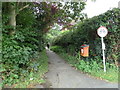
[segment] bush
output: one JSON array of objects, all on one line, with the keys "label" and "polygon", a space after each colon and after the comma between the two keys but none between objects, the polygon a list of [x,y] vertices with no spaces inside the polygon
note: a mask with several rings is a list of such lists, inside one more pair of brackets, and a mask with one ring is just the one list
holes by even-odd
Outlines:
[{"label": "bush", "polygon": [[3,67],[1,71],[2,73],[3,83],[6,84],[13,84],[17,82],[22,71],[22,69],[26,69],[29,65],[29,63],[31,56],[32,49],[30,47],[20,46],[19,43],[12,38],[10,36],[9,38],[3,37],[4,40],[2,44],[3,44],[2,51],[2,61],[1,63],[3,64],[1,64]]},{"label": "bush", "polygon": [[[82,22],[78,23],[78,25],[74,28],[71,30],[70,30],[55,40],[54,45],[58,45],[63,47],[66,46],[65,48],[66,52],[69,51],[69,53],[73,53],[70,55],[74,55],[74,53],[79,52],[80,46],[85,43],[90,45],[90,54],[89,61],[91,57],[93,60],[97,55],[97,57],[101,56],[100,58],[102,57],[101,42],[100,38],[97,34],[97,30],[101,25],[107,27],[108,29],[108,34],[104,39],[104,41],[106,45],[106,52],[105,50],[107,62],[111,63],[115,63],[117,66],[118,60],[118,58],[120,54],[119,49],[120,28],[119,27],[120,22],[118,20],[120,19],[119,15],[120,13],[120,9],[116,8],[112,9],[114,10],[109,10],[103,14],[102,14],[98,16],[92,17],[94,18],[87,19]],[[74,48],[73,50],[67,50],[69,49],[69,45],[71,49]]]},{"label": "bush", "polygon": [[11,85],[16,84],[16,83],[21,81],[22,79],[24,82],[25,78],[27,78],[32,74],[30,73],[34,73],[39,71],[42,72],[40,69],[41,69],[41,65],[46,65],[43,60],[44,60],[43,56],[42,56],[37,52],[39,51],[33,51],[33,49],[29,47],[23,45],[19,45],[21,44],[15,40],[14,41],[14,37],[8,37],[10,38],[3,37],[4,41],[3,40],[2,55],[2,60],[0,66],[1,67],[0,70],[2,77],[3,80],[2,85]]},{"label": "bush", "polygon": [[46,50],[41,51],[43,52],[38,52],[33,55],[37,56],[37,57],[32,59],[31,61],[30,59],[29,66],[27,69],[21,69],[21,73],[20,80],[19,79],[18,83],[15,84],[15,88],[33,88],[34,85],[38,84],[45,83],[45,81],[43,77],[43,76],[48,70],[48,58],[46,52]]},{"label": "bush", "polygon": [[31,53],[31,48],[30,47],[20,46],[19,45],[16,41],[11,39],[12,38],[5,38],[7,39],[3,41],[3,50],[2,54],[3,52],[3,57],[1,58],[3,58],[2,62],[9,65],[10,64],[17,64],[15,65],[20,64],[18,65],[23,64],[23,65],[27,64],[28,60],[29,61]]},{"label": "bush", "polygon": [[50,47],[50,49],[51,50],[58,53],[63,52],[63,48],[60,46],[54,46]]},{"label": "bush", "polygon": [[[7,85],[11,85],[17,83],[20,79],[22,76],[24,79],[30,74],[31,70],[32,72],[36,72],[36,69],[41,65],[36,62],[34,62],[32,61],[38,59],[38,54],[39,48],[38,39],[36,39],[37,35],[38,34],[34,32],[36,31],[31,31],[34,30],[30,28],[28,29],[29,28],[22,29],[22,32],[20,28],[18,29],[21,31],[16,31],[16,33],[15,34],[11,36],[7,34],[7,30],[4,30],[7,26],[3,28],[3,35],[2,40],[3,38],[2,45],[2,61],[0,63],[1,63],[0,67],[3,67],[0,70],[3,81],[2,84],[5,85],[5,84]],[[24,33],[24,31],[29,31],[31,32]],[[41,50],[43,50],[42,48]]]},{"label": "bush", "polygon": [[[44,31],[43,27],[41,27],[42,24],[38,24],[38,19],[34,13],[33,6],[29,5],[29,7],[27,8],[25,8],[19,12],[16,12],[14,17],[11,17],[14,19],[15,16],[15,19],[14,22],[9,23],[10,21],[10,17],[9,13],[13,11],[10,10],[9,12],[8,8],[12,5],[16,8],[14,8],[15,11],[19,11],[16,9],[22,7],[25,5],[27,5],[27,3],[23,3],[22,6],[19,7],[19,6],[20,5],[16,6],[16,3],[3,3],[2,8],[2,60],[0,60],[0,76],[1,76],[3,80],[2,85],[4,86],[5,84],[8,85],[16,84],[21,78],[22,76],[22,80],[25,81],[25,78],[26,80],[28,76],[32,76],[33,73],[37,72],[38,68],[40,68],[43,62],[42,60],[40,61],[38,65],[38,56],[41,56],[37,53],[44,50],[44,42],[43,31]],[[15,21],[16,23],[16,25],[12,25],[14,24]],[[39,22],[39,23],[43,22],[41,21]],[[1,82],[0,85],[1,87]],[[1,47],[1,43],[0,45]]]}]

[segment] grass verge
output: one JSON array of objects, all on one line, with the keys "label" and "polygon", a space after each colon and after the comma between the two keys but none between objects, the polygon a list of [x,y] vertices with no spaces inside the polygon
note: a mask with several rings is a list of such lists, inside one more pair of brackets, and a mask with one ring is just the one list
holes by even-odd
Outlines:
[{"label": "grass verge", "polygon": [[104,72],[103,69],[103,65],[101,61],[101,63],[95,62],[99,60],[92,60],[89,62],[84,61],[86,60],[81,60],[80,57],[80,55],[76,56],[72,56],[65,52],[63,51],[65,50],[61,50],[61,47],[59,51],[59,48],[54,47],[52,48],[50,49],[54,51],[57,53],[65,60],[72,66],[74,66],[76,69],[88,74],[97,78],[108,81],[109,82],[114,82],[112,83],[116,82],[114,83],[118,82],[118,68],[113,64],[106,63],[107,72]]},{"label": "grass verge", "polygon": [[34,61],[31,63],[35,63],[39,65],[39,67],[37,71],[36,72],[32,71],[29,73],[28,77],[22,79],[22,76],[21,79],[18,83],[13,85],[12,87],[17,88],[31,88],[35,85],[38,84],[45,83],[44,76],[44,75],[48,70],[48,58],[45,50],[41,52],[40,51],[38,58],[39,59]]}]

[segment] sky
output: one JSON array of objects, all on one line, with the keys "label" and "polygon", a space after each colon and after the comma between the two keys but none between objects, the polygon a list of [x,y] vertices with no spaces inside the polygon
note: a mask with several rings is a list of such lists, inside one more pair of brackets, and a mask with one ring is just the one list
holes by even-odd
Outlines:
[{"label": "sky", "polygon": [[118,7],[118,3],[120,0],[97,0],[94,2],[90,1],[92,0],[87,0],[87,4],[84,11],[82,12],[87,13],[89,19],[90,18],[94,16],[96,16],[103,13],[112,8],[117,7]]}]

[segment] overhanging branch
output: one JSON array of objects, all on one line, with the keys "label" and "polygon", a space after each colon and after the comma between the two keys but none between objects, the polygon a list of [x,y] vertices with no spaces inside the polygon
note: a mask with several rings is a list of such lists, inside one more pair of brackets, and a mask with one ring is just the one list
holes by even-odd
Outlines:
[{"label": "overhanging branch", "polygon": [[[28,4],[24,6],[18,10],[18,13],[16,13],[16,17],[19,13],[19,12],[28,7],[29,7],[29,4]],[[18,2],[18,4],[19,4],[19,3]]]},{"label": "overhanging branch", "polygon": [[28,5],[26,5],[23,7],[19,9],[19,12],[28,7],[29,7],[29,3]]}]

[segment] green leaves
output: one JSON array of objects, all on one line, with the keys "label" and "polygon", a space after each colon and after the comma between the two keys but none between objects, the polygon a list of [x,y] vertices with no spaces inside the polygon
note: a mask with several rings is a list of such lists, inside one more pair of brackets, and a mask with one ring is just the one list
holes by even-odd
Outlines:
[{"label": "green leaves", "polygon": [[6,71],[6,70],[3,64],[0,64],[0,73]]},{"label": "green leaves", "polygon": [[[67,31],[56,38],[53,45],[57,45],[62,46],[62,47],[67,46],[66,48],[66,52],[69,46],[71,46],[76,49],[78,49],[75,51],[80,51],[80,46],[85,42],[90,45],[90,55],[89,57],[93,59],[94,59],[95,56],[102,56],[101,53],[102,55],[101,46],[101,42],[100,38],[97,34],[97,30],[101,25],[107,27],[108,31],[108,35],[104,38],[104,41],[106,45],[106,52],[105,50],[107,61],[111,63],[110,59],[111,60],[113,61],[111,62],[117,62],[114,60],[114,56],[112,59],[112,53],[115,53],[115,55],[119,55],[119,50],[118,52],[119,46],[118,47],[119,42],[120,34],[119,22],[120,24],[119,20],[120,22],[118,15],[120,15],[120,9],[116,8],[112,9],[114,10],[109,10],[103,14],[102,14],[98,16],[96,16],[92,18],[87,19],[82,22],[79,22],[76,27],[73,28]],[[76,52],[72,51],[68,53],[73,53],[73,54]],[[117,60],[118,62],[118,59]]]},{"label": "green leaves", "polygon": [[[10,7],[6,6],[10,3],[5,3],[7,2],[3,3],[3,9],[2,13],[3,15],[2,19],[3,23],[2,22],[3,27],[2,32],[3,30],[2,45],[2,58],[0,66],[0,70],[3,80],[3,84],[16,84],[20,79],[21,76],[23,78],[23,82],[26,78],[25,77],[29,76],[29,73],[32,72],[38,72],[38,71],[42,64],[44,59],[36,61],[37,60],[39,56],[38,51],[42,51],[44,48],[44,43],[43,30],[42,26],[40,29],[39,25],[42,23],[46,23],[38,20],[35,14],[34,9],[33,3],[29,4],[30,6],[26,8],[27,7],[23,7],[29,3],[25,3],[21,2],[15,3],[16,4],[15,8],[16,12],[16,25],[15,33],[11,35],[8,34],[13,27],[9,25],[8,26],[9,17],[8,13],[10,13],[11,12],[7,9]],[[22,10],[19,12],[20,8]],[[44,56],[43,53],[42,55]],[[39,23],[37,22],[39,21]],[[39,61],[39,65],[38,63]],[[45,65],[47,65],[46,63]],[[32,69],[34,70],[31,70]]]}]

